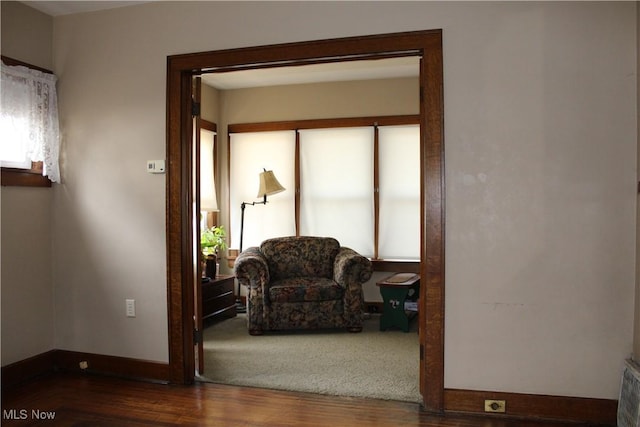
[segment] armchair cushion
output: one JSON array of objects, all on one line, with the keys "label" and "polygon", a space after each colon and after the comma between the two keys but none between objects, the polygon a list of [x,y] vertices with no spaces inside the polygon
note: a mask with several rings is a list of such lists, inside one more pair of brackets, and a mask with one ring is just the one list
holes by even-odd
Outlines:
[{"label": "armchair cushion", "polygon": [[267,260],[270,274],[272,281],[296,277],[313,277],[332,278],[334,260],[340,248],[340,244],[336,239],[330,238],[304,237],[284,237],[264,241],[260,246],[260,250]]},{"label": "armchair cushion", "polygon": [[285,279],[272,283],[269,288],[269,302],[302,302],[315,301],[313,302],[323,301],[338,300],[342,298],[344,294],[344,288],[331,279],[310,277],[294,277],[296,278]]}]

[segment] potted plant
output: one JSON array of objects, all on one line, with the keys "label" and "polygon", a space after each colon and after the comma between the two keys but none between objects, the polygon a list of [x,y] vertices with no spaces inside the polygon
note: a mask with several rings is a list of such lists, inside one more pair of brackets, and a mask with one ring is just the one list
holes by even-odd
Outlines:
[{"label": "potted plant", "polygon": [[224,251],[227,247],[225,239],[226,233],[223,226],[215,226],[210,228],[206,228],[201,231],[200,241],[203,264],[205,264],[203,271],[206,277],[215,278],[217,274],[216,270],[217,258],[219,252]]}]

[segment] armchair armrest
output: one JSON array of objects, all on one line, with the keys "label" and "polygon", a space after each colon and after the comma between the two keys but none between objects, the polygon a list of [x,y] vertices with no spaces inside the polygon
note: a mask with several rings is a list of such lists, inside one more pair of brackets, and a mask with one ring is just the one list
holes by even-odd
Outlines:
[{"label": "armchair armrest", "polygon": [[372,266],[370,260],[351,249],[346,247],[341,247],[334,261],[334,279],[337,283],[346,288],[354,284],[361,284],[369,280],[372,274]]},{"label": "armchair armrest", "polygon": [[250,247],[238,255],[235,262],[235,274],[240,284],[248,287],[249,288],[261,288],[265,285],[268,284],[270,279],[268,265],[265,257],[260,251],[258,247]]}]

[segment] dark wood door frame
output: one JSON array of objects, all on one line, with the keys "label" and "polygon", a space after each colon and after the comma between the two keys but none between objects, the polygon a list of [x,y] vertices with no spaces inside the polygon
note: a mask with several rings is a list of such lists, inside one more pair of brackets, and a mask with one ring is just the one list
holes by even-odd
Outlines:
[{"label": "dark wood door frame", "polygon": [[444,130],[442,30],[431,30],[253,47],[171,56],[167,59],[167,240],[169,356],[170,380],[175,383],[187,384],[194,382],[193,291],[193,262],[192,236],[193,224],[189,214],[192,203],[191,101],[192,77],[203,72],[285,66],[396,56],[421,56],[420,64],[421,192],[421,240],[420,357],[420,389],[423,396],[424,409],[431,412],[442,412],[444,408],[444,225]]}]

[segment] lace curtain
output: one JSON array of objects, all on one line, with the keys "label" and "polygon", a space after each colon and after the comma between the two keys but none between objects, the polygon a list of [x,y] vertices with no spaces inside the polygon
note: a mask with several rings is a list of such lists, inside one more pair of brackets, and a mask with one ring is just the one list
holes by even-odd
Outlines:
[{"label": "lace curtain", "polygon": [[23,153],[24,157],[18,160],[28,160],[34,162],[43,161],[43,173],[53,182],[60,182],[60,174],[58,161],[60,141],[57,104],[56,79],[55,75],[46,73],[23,66],[8,66],[2,62],[1,68],[0,117],[3,130],[8,129],[10,137],[4,135],[2,139],[2,145],[9,144],[16,149],[6,150],[9,146],[3,147],[3,153],[8,151]]}]

